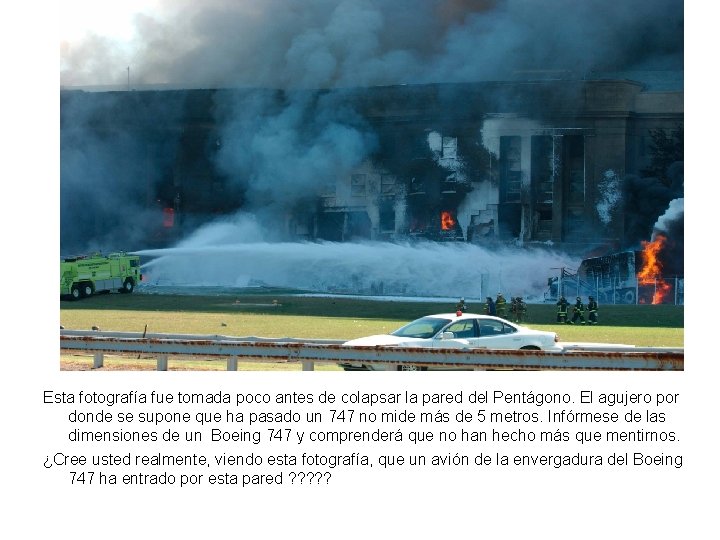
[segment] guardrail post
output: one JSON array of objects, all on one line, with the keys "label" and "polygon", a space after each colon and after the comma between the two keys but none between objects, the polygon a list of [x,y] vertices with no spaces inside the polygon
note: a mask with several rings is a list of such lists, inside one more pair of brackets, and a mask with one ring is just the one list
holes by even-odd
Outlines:
[{"label": "guardrail post", "polygon": [[314,371],[314,361],[302,361],[302,371]]},{"label": "guardrail post", "polygon": [[93,367],[95,369],[102,368],[104,363],[104,354],[101,352],[99,352],[94,354]]},{"label": "guardrail post", "polygon": [[238,360],[236,356],[232,356],[227,359],[227,371],[237,371]]},{"label": "guardrail post", "polygon": [[160,371],[167,371],[168,369],[168,354],[164,354],[157,357],[157,370]]}]

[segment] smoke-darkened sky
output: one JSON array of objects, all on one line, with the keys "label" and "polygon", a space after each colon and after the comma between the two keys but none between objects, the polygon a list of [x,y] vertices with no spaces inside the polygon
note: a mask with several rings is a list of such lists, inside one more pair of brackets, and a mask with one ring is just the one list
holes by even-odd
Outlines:
[{"label": "smoke-darkened sky", "polygon": [[618,3],[605,0],[283,0],[163,0],[127,1],[116,5],[78,0],[62,3],[61,30],[61,82],[62,86],[127,85],[128,70],[132,87],[163,84],[191,88],[248,86],[265,87],[333,87],[436,82],[461,82],[505,78],[517,71],[569,70],[580,76],[592,70],[683,69],[683,2],[679,0],[627,0]]}]

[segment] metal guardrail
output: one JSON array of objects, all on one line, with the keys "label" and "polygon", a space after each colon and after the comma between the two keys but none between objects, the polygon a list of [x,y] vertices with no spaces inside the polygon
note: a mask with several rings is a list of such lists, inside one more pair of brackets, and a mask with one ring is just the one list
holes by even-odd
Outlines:
[{"label": "metal guardrail", "polygon": [[228,370],[236,370],[239,357],[244,361],[301,363],[303,370],[313,371],[315,363],[382,365],[398,368],[410,366],[433,369],[491,370],[496,369],[536,370],[549,369],[580,370],[684,370],[684,350],[679,348],[642,348],[618,345],[584,344],[569,344],[565,351],[502,350],[399,347],[346,347],[338,340],[303,340],[292,338],[237,337],[214,335],[157,334],[60,330],[60,350],[94,353],[94,368],[102,367],[104,354],[125,355],[145,354],[157,357],[157,370],[166,370],[169,356],[180,358],[194,357],[226,358]]},{"label": "metal guardrail", "polygon": [[218,334],[184,334],[150,333],[109,331],[92,330],[94,331],[61,329],[60,333],[61,337],[68,337],[72,336],[83,337],[119,338],[136,339],[165,339],[188,340],[205,340],[228,341],[235,342],[240,341],[244,342],[285,343],[285,342],[296,343],[333,344],[342,344],[346,340],[316,338],[308,339],[287,337],[279,338],[272,338],[251,336],[241,337],[220,335]]}]

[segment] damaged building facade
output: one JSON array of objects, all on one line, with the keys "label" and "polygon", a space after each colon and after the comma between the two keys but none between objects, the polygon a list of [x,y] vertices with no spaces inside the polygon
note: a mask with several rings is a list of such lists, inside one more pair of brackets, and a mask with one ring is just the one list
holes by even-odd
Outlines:
[{"label": "damaged building facade", "polygon": [[[383,145],[393,149],[392,168],[370,160],[321,194],[323,208],[315,218],[313,231],[300,227],[293,232],[337,240],[360,238],[391,239],[404,236],[483,243],[502,242],[550,242],[571,251],[574,246],[600,243],[615,244],[623,238],[622,178],[627,174],[637,174],[647,163],[651,130],[673,130],[683,123],[683,91],[647,92],[641,83],[628,80],[602,80],[577,83],[553,82],[471,85],[450,89],[439,87],[385,89],[386,97],[376,102],[377,108],[366,112],[381,129]],[[414,92],[412,99],[403,99],[407,92]],[[419,101],[425,106],[419,109],[411,105]]]},{"label": "damaged building facade", "polygon": [[[622,75],[578,80],[546,76],[540,79],[456,84],[407,85],[311,92],[305,90],[306,100],[317,102],[331,93],[333,105],[352,111],[352,127],[363,132],[371,142],[351,164],[312,178],[305,189],[272,208],[276,227],[285,239],[339,241],[421,239],[482,244],[551,244],[572,253],[599,245],[618,247],[623,241],[627,211],[620,196],[625,175],[637,174],[648,165],[652,130],[673,131],[683,124],[683,78],[659,84]],[[252,211],[263,206],[262,197],[252,197],[253,163],[245,164],[238,174],[221,161],[222,152],[238,151],[227,128],[231,108],[262,95],[264,110],[282,111],[289,99],[282,91],[215,90],[158,90],[123,92],[90,92],[68,91],[61,92],[61,205],[65,216],[87,213],[85,225],[63,227],[63,240],[71,250],[81,243],[73,235],[80,229],[101,247],[120,220],[117,203],[92,207],[88,198],[102,187],[85,188],[76,178],[90,171],[76,165],[75,155],[80,147],[84,156],[97,155],[104,163],[96,181],[118,184],[107,188],[106,195],[122,194],[122,204],[131,202],[136,215],[144,216],[132,240],[146,246],[168,244],[199,223],[243,209]],[[104,157],[109,147],[126,156],[122,159]],[[267,191],[265,204],[288,190]],[[235,129],[253,129],[254,123],[234,122]],[[293,173],[287,173],[276,182],[293,182]]]}]

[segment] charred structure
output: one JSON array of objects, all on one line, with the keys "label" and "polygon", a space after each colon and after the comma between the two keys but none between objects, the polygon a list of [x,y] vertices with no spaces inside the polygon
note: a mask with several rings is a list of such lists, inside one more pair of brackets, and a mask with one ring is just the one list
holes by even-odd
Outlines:
[{"label": "charred structure", "polygon": [[614,74],[578,80],[552,73],[552,78],[474,83],[410,85],[314,91],[244,90],[184,90],[113,92],[61,91],[61,249],[65,252],[93,249],[120,249],[168,245],[201,223],[242,210],[254,214],[280,240],[395,240],[405,238],[470,242],[483,245],[549,243],[568,252],[586,253],[591,246],[633,247],[639,239],[628,232],[638,208],[622,204],[626,178],[640,177],[650,165],[649,145],[656,130],[676,131],[683,122],[682,74],[670,73],[658,84],[636,74]]}]

